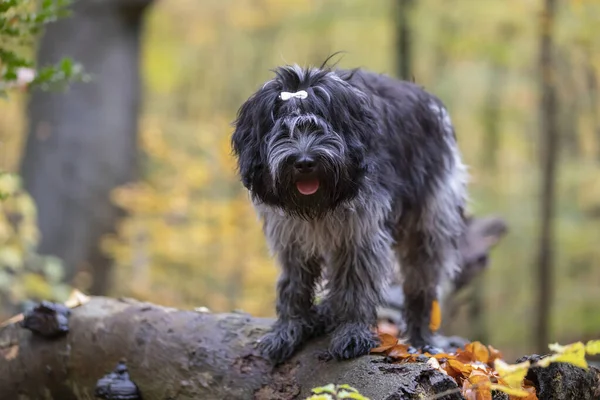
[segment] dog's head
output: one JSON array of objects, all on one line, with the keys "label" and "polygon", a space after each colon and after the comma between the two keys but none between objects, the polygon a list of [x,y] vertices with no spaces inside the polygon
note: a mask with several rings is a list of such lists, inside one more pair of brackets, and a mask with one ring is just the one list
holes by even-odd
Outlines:
[{"label": "dog's head", "polygon": [[232,139],[233,150],[238,159],[239,172],[244,186],[250,190],[255,200],[278,207],[289,213],[309,218],[315,218],[325,214],[341,203],[356,196],[369,165],[367,154],[370,142],[378,129],[369,98],[349,83],[353,72],[340,72],[325,68],[301,68],[297,66],[285,66],[275,70],[275,78],[267,82],[240,107]]}]

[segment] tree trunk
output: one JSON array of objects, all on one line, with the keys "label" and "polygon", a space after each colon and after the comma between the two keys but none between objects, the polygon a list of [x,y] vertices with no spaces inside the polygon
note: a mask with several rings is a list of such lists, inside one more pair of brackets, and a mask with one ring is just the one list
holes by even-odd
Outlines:
[{"label": "tree trunk", "polygon": [[598,97],[598,82],[597,73],[593,62],[592,51],[588,46],[585,51],[586,55],[586,80],[588,91],[593,132],[595,133],[596,143],[597,159],[600,163],[600,103]]},{"label": "tree trunk", "polygon": [[[327,338],[311,342],[287,363],[275,369],[256,352],[255,343],[270,326],[272,320],[253,318],[244,314],[216,314],[176,310],[130,300],[118,300],[96,297],[88,303],[72,310],[67,334],[56,339],[48,339],[21,328],[16,324],[0,330],[0,390],[3,399],[37,399],[62,400],[93,399],[96,381],[114,369],[119,360],[125,357],[131,380],[137,385],[144,400],[165,400],[201,399],[205,400],[238,399],[272,400],[305,399],[313,388],[331,383],[352,385],[371,400],[396,399],[425,399],[457,387],[455,380],[423,363],[394,364],[386,362],[382,356],[366,356],[344,362],[326,361],[321,357],[327,346]],[[598,378],[594,369],[584,370],[563,365],[560,369],[542,379],[531,378],[540,387],[544,387],[557,398],[591,399]],[[459,392],[442,397],[447,400],[461,399]],[[576,397],[565,397],[565,392]]]},{"label": "tree trunk", "polygon": [[540,56],[539,63],[541,96],[540,101],[540,143],[541,149],[540,156],[542,163],[542,185],[540,195],[540,227],[538,251],[537,279],[539,286],[535,335],[535,341],[539,352],[543,352],[549,342],[550,315],[553,287],[553,258],[554,222],[556,174],[558,153],[558,138],[557,107],[555,73],[553,54],[554,50],[553,35],[556,4],[556,0],[546,0],[540,23]]},{"label": "tree trunk", "polygon": [[481,164],[483,168],[492,171],[496,171],[498,167],[498,156],[500,144],[500,119],[502,100],[502,94],[506,83],[507,67],[499,63],[494,63],[490,68],[486,100],[484,104],[483,111],[484,138]]},{"label": "tree trunk", "polygon": [[579,73],[572,59],[572,50],[570,47],[566,48],[556,48],[555,66],[557,77],[559,77],[556,87],[559,114],[557,120],[559,127],[562,136],[560,140],[564,152],[563,154],[573,160],[579,160],[581,156],[580,136],[578,122],[578,118],[583,110],[581,97],[581,93],[574,78]]},{"label": "tree trunk", "polygon": [[396,32],[397,48],[396,52],[397,66],[397,76],[401,79],[412,81],[413,79],[412,65],[413,61],[412,56],[412,33],[410,25],[410,16],[413,5],[413,0],[396,0]]},{"label": "tree trunk", "polygon": [[58,256],[66,263],[66,281],[71,281],[78,270],[92,272],[93,282],[91,292],[96,294],[105,293],[109,286],[111,260],[99,250],[99,240],[105,234],[111,232],[121,213],[110,201],[110,193],[112,189],[134,179],[135,174],[140,86],[139,60],[143,13],[150,0],[115,0],[97,1],[83,0],[74,3],[73,16],[49,25],[41,41],[38,54],[38,63],[43,66],[57,61],[66,56],[80,62],[92,76],[92,83],[76,83],[65,93],[33,91],[28,109],[29,132],[21,167],[26,190],[33,196],[38,208],[38,221],[42,236],[39,248],[40,253]]}]

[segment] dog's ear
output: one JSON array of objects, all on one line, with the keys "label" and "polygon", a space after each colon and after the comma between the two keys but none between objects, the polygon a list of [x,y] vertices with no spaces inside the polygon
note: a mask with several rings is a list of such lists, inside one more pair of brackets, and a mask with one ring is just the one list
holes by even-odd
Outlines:
[{"label": "dog's ear", "polygon": [[231,141],[234,154],[238,160],[238,169],[243,184],[247,189],[252,190],[256,179],[259,179],[260,170],[264,167],[264,156],[265,152],[263,148],[265,145],[263,138],[273,128],[273,122],[272,113],[274,105],[274,96],[263,89],[255,93],[247,100],[242,105],[238,111],[237,118],[234,124],[235,129],[232,135]]},{"label": "dog's ear", "polygon": [[378,143],[375,139],[378,135],[380,128],[379,123],[373,110],[373,105],[367,96],[355,88],[349,86],[345,90],[340,92],[331,103],[330,110],[332,123],[336,131],[344,133],[351,156],[355,159],[355,165],[358,165],[360,170],[366,171],[369,167],[370,160],[366,157],[370,154],[376,156],[378,153],[377,149]]}]

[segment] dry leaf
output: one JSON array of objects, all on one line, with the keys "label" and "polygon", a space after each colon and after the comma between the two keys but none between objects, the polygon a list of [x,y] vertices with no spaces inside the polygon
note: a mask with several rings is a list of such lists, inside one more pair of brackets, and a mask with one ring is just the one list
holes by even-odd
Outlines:
[{"label": "dry leaf", "polygon": [[482,372],[478,371],[474,371],[468,378],[468,379],[463,382],[462,391],[464,397],[469,400],[492,400],[491,389],[491,384],[489,376]]},{"label": "dry leaf", "polygon": [[432,304],[430,319],[429,327],[432,332],[436,332],[440,328],[442,319],[440,306],[438,301],[434,300]]},{"label": "dry leaf", "polygon": [[19,350],[19,346],[15,344],[9,347],[0,349],[0,355],[2,355],[5,359],[9,361],[15,358],[18,354]]},{"label": "dry leaf", "polygon": [[387,354],[389,357],[401,359],[407,358],[411,356],[408,352],[408,345],[404,344],[397,344],[389,350]]},{"label": "dry leaf", "polygon": [[600,340],[590,340],[592,341],[588,341],[585,347],[585,352],[590,355],[595,355],[600,354]]},{"label": "dry leaf", "polygon": [[439,362],[436,358],[431,357],[427,362],[427,363],[430,367],[443,373],[447,375],[447,373],[445,369],[443,368],[442,367]]},{"label": "dry leaf", "polygon": [[530,362],[526,361],[522,363],[516,364],[508,364],[500,359],[496,359],[494,363],[494,367],[496,371],[501,378],[509,387],[514,388],[521,388],[524,379],[528,371],[530,366]]},{"label": "dry leaf", "polygon": [[467,364],[455,359],[449,358],[446,363],[448,368],[446,370],[449,375],[456,379],[466,378],[470,375],[473,369],[471,365]]},{"label": "dry leaf", "polygon": [[22,314],[18,314],[0,323],[0,328],[2,328],[13,324],[21,321],[24,319],[24,315]]},{"label": "dry leaf", "polygon": [[564,346],[557,344],[553,344],[549,345],[549,348],[557,353],[551,356],[545,358],[537,362],[537,364],[545,368],[553,362],[564,362],[585,369],[589,368],[585,356],[586,350],[583,342],[577,342],[572,344]]},{"label": "dry leaf", "polygon": [[381,343],[378,347],[372,349],[370,353],[383,353],[390,349],[398,344],[398,339],[395,337],[391,335],[384,333],[380,333],[379,336]]},{"label": "dry leaf", "polygon": [[489,362],[490,354],[488,348],[476,340],[475,342],[469,343],[465,346],[465,350],[472,355],[472,361],[478,361],[486,364]]},{"label": "dry leaf", "polygon": [[501,352],[490,345],[487,345],[488,348],[490,356],[489,355],[488,365],[493,368],[493,364],[496,359],[503,359],[503,356]]},{"label": "dry leaf", "polygon": [[90,297],[88,296],[76,289],[74,289],[67,300],[64,304],[68,307],[70,308],[74,308],[82,305],[85,304],[90,301]]}]

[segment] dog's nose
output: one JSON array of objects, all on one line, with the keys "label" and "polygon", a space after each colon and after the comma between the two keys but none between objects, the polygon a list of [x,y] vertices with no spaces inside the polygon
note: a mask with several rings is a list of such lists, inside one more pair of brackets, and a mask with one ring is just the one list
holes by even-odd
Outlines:
[{"label": "dog's nose", "polygon": [[315,161],[312,157],[308,156],[305,155],[300,157],[296,160],[294,165],[297,171],[303,173],[309,173],[313,171],[316,165]]}]

